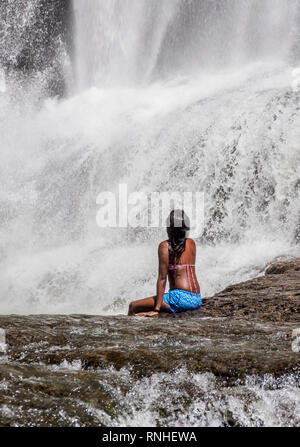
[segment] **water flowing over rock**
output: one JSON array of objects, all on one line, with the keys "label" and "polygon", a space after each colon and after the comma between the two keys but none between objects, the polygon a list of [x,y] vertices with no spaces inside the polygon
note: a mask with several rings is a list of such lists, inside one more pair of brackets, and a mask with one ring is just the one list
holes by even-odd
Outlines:
[{"label": "water flowing over rock", "polygon": [[[0,384],[2,391],[0,401],[0,425],[100,425],[139,424],[140,406],[147,409],[152,425],[169,425],[176,417],[176,423],[203,425],[284,425],[296,426],[300,422],[298,418],[300,402],[299,381],[300,365],[299,352],[293,348],[293,332],[300,329],[300,259],[274,263],[266,269],[266,276],[233,286],[205,301],[202,310],[181,315],[182,319],[141,319],[121,316],[109,317],[79,315],[67,316],[0,316],[0,326],[5,329],[7,346],[0,363]],[[260,404],[265,406],[262,412],[256,411]],[[245,410],[237,411],[243,405]]]},{"label": "water flowing over rock", "polygon": [[265,270],[264,275],[240,284],[230,286],[223,291],[218,293],[213,298],[204,299],[204,305],[202,309],[196,311],[175,315],[176,318],[215,317],[235,317],[252,320],[257,319],[261,321],[278,322],[300,322],[300,260],[296,259],[286,260],[282,259],[270,264]]},{"label": "water flowing over rock", "polygon": [[96,0],[90,0],[84,3],[80,0],[74,0],[74,8],[76,35],[76,61],[75,66],[77,82],[80,88],[92,85],[136,84],[173,76],[198,72],[202,70],[219,70],[229,66],[240,66],[251,61],[292,58],[296,57],[295,47],[298,35],[297,31],[299,8],[297,1],[291,0],[288,4],[281,0],[216,0],[212,1],[184,0],[107,0],[103,2]]},{"label": "water flowing over rock", "polygon": [[0,68],[4,68],[8,78],[21,83],[32,78],[32,82],[36,85],[43,82],[45,91],[49,94],[63,95],[66,89],[66,82],[64,70],[65,59],[67,52],[71,53],[71,0],[19,0],[2,0],[0,6],[0,22],[1,30],[0,41],[1,45],[0,56]]},{"label": "water flowing over rock", "polygon": [[[299,359],[297,330],[299,325],[300,159],[300,2],[296,0],[1,0],[0,5],[0,315],[0,378],[0,425],[183,425],[253,425],[299,425]],[[130,301],[155,294],[158,243],[166,237],[165,228],[99,228],[96,219],[100,192],[114,193],[118,202],[119,184],[126,184],[129,192],[204,193],[204,232],[195,235],[198,249],[197,270],[203,296],[207,298],[201,311],[160,320],[130,321],[124,316]]]},{"label": "water flowing over rock", "polygon": [[[231,284],[253,278],[265,264],[281,254],[299,255],[300,195],[299,165],[300,161],[299,91],[294,87],[299,33],[298,20],[299,2],[280,0],[249,1],[125,0],[97,0],[64,2],[64,9],[59,10],[57,1],[30,0],[21,15],[23,2],[1,1],[0,17],[6,24],[1,35],[0,62],[6,74],[6,91],[0,94],[1,175],[0,208],[0,287],[2,294],[1,311],[22,313],[125,312],[129,301],[153,294],[156,274],[156,245],[165,238],[165,228],[98,228],[96,218],[99,207],[96,202],[99,193],[106,191],[117,194],[120,183],[128,185],[128,192],[204,193],[204,232],[196,238],[199,246],[197,271],[204,296],[210,296]],[[68,87],[69,97],[49,99],[49,90],[45,87],[52,78],[47,70],[54,66],[63,68],[60,74]],[[20,67],[17,63],[28,54],[31,58],[25,63],[32,68],[19,76]],[[56,42],[61,42],[63,51],[57,53]],[[114,280],[117,259],[119,281]],[[221,51],[227,62],[219,60]]]}]

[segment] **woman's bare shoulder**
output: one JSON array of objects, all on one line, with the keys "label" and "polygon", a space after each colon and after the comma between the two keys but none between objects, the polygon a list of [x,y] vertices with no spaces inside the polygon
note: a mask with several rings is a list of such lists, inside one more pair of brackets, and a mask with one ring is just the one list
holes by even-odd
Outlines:
[{"label": "woman's bare shoulder", "polygon": [[191,247],[193,247],[191,246],[196,247],[196,244],[194,240],[190,238],[187,238],[187,242]]},{"label": "woman's bare shoulder", "polygon": [[193,239],[189,238],[187,240],[187,246],[186,248],[190,251],[195,255],[196,255],[196,250],[197,250],[195,241]]},{"label": "woman's bare shoulder", "polygon": [[162,241],[159,245],[159,251],[163,251],[168,250],[169,246],[169,244],[168,240],[164,240],[166,241]]}]

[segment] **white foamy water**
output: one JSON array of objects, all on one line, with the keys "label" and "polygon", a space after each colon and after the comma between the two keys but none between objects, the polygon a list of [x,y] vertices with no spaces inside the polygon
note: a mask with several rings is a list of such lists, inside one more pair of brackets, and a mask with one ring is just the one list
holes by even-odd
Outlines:
[{"label": "white foamy water", "polygon": [[110,419],[109,425],[113,425],[127,427],[134,426],[151,427],[161,425],[171,427],[220,427],[229,425],[251,427],[292,427],[299,426],[300,420],[300,392],[297,379],[289,376],[277,380],[269,374],[261,378],[254,376],[248,376],[244,382],[234,387],[228,387],[219,383],[215,376],[209,373],[199,374],[189,374],[183,368],[174,374],[155,374],[149,378],[143,379],[135,383],[131,391],[121,398],[125,401],[124,414],[115,421]]},{"label": "white foamy water", "polygon": [[205,0],[200,2],[196,0],[96,0],[74,0],[75,28],[75,71],[77,87],[82,88],[92,85],[131,85],[142,84],[161,77],[172,77],[179,74],[188,74],[213,69],[222,70],[223,65],[239,67],[250,61],[275,61],[288,58],[294,50],[294,45],[297,38],[297,17],[299,4],[298,0],[254,0]]},{"label": "white foamy water", "polygon": [[[59,100],[44,98],[42,84],[47,72],[35,73],[29,83],[8,75],[5,92],[0,93],[1,188],[0,195],[0,284],[2,313],[104,313],[125,312],[129,301],[154,294],[157,268],[157,245],[165,236],[164,230],[99,229],[96,224],[97,205],[96,198],[101,191],[117,192],[119,183],[127,183],[129,192],[178,191],[203,191],[205,195],[205,233],[198,241],[198,272],[203,296],[209,296],[231,283],[240,281],[262,273],[264,266],[277,256],[299,255],[300,143],[299,92],[294,87],[294,66],[297,62],[297,1],[247,2],[214,2],[215,8],[207,8],[213,2],[153,1],[120,2],[116,0],[79,2],[74,0],[75,18],[73,80],[69,80],[70,97]],[[30,2],[31,8],[23,32],[30,29],[34,2]],[[23,49],[9,38],[9,46],[17,53]]]}]

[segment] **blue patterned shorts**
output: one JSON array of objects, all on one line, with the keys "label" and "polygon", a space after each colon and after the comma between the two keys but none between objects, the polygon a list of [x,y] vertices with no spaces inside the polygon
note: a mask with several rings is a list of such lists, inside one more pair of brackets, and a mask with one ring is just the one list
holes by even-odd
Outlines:
[{"label": "blue patterned shorts", "polygon": [[163,300],[169,307],[172,313],[177,313],[184,312],[190,310],[194,310],[202,306],[202,301],[201,294],[192,293],[184,290],[179,289],[169,290],[169,293],[164,294]]}]

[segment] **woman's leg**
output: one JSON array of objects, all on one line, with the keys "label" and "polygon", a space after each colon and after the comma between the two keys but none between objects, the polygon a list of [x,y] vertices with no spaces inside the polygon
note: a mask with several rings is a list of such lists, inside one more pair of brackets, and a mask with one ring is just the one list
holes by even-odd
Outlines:
[{"label": "woman's leg", "polygon": [[[154,310],[156,303],[156,296],[151,297],[140,300],[135,301],[130,303],[128,315],[131,316],[141,313],[150,312]],[[161,312],[165,312],[169,313],[171,312],[168,305],[163,301],[161,307]]]}]

